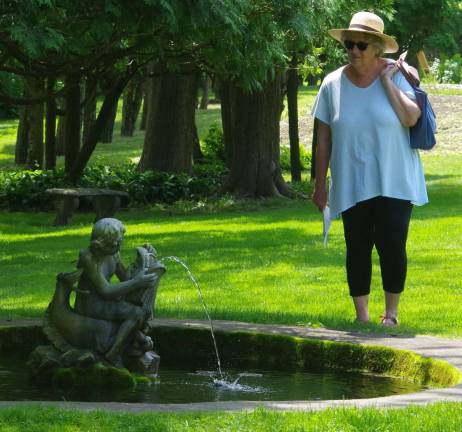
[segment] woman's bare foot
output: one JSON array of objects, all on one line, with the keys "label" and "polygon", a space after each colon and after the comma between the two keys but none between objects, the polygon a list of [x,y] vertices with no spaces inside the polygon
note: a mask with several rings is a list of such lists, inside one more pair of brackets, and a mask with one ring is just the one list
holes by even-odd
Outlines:
[{"label": "woman's bare foot", "polygon": [[356,321],[365,323],[369,321],[368,302],[368,295],[366,295],[362,296],[352,297],[355,309],[356,315]]}]

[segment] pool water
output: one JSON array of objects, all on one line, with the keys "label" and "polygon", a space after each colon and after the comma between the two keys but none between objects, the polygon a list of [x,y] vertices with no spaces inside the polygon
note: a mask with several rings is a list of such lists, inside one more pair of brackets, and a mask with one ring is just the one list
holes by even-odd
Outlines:
[{"label": "pool water", "polygon": [[0,400],[44,400],[138,402],[149,403],[182,403],[247,400],[262,401],[352,399],[363,398],[370,398],[421,391],[422,386],[405,380],[368,374],[352,373],[340,371],[315,373],[311,372],[243,371],[229,370],[225,371],[225,383],[216,382],[218,378],[215,372],[205,371],[186,371],[162,367],[157,377],[153,378],[150,384],[140,383],[134,391],[107,392],[102,389],[89,390],[57,390],[50,387],[38,386],[31,382],[27,367],[24,363],[9,359],[0,359]]}]

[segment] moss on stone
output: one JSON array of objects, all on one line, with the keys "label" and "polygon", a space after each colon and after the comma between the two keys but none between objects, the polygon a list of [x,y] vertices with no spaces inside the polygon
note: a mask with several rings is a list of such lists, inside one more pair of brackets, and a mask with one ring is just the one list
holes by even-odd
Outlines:
[{"label": "moss on stone", "polygon": [[113,367],[109,367],[99,363],[87,368],[59,368],[55,370],[52,379],[52,383],[53,387],[61,389],[80,389],[84,388],[90,391],[96,391],[103,389],[106,391],[130,390],[135,388],[137,383],[135,376],[125,369],[118,369]]},{"label": "moss on stone", "polygon": [[136,374],[135,376],[134,374],[134,379],[135,379],[137,384],[150,384],[154,381],[152,379],[147,376],[143,375]]},{"label": "moss on stone", "polygon": [[79,379],[77,371],[75,368],[57,368],[53,373],[51,379],[51,383],[54,388],[61,389],[70,389],[79,384]]},{"label": "moss on stone", "polygon": [[[284,335],[276,335],[246,331],[230,332],[216,331],[217,343],[224,368],[250,368],[263,370],[312,371],[334,369],[353,371],[362,371],[407,379],[423,385],[438,387],[455,385],[461,381],[462,375],[458,369],[444,361],[423,357],[413,352],[386,347],[307,339]],[[162,364],[168,366],[199,368],[216,366],[215,355],[209,329],[185,329],[174,327],[159,327],[153,329],[152,335],[162,360]]]},{"label": "moss on stone", "polygon": [[[284,335],[277,335],[246,331],[216,331],[217,344],[223,364],[223,368],[241,368],[267,370],[308,371],[335,369],[370,372],[408,379],[420,384],[441,387],[454,385],[461,381],[462,376],[459,370],[444,361],[423,357],[410,351],[401,350],[384,347],[307,339]],[[161,326],[153,329],[151,335],[164,366],[194,369],[216,368],[216,358],[209,330]],[[97,365],[89,369],[76,369],[77,379],[72,373],[62,372],[55,378],[58,383],[66,383],[70,380],[89,380],[101,388],[134,388],[137,378],[128,371]],[[22,353],[26,356],[38,345],[47,342],[40,326],[20,327],[0,326],[0,354]]]}]

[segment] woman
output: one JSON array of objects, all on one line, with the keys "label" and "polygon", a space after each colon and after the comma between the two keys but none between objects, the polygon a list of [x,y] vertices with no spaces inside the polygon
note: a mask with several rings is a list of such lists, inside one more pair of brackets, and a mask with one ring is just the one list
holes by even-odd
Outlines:
[{"label": "woman", "polygon": [[380,17],[368,12],[358,12],[353,16],[348,29],[333,29],[328,32],[335,39],[342,43],[347,51],[349,63],[326,76],[322,84],[312,113],[318,120],[316,167],[316,178],[313,202],[322,211],[328,203],[326,180],[327,171],[330,163],[331,179],[329,195],[329,204],[332,218],[342,216],[347,253],[346,262],[348,284],[355,308],[357,321],[365,322],[369,321],[368,300],[370,289],[372,264],[371,257],[374,244],[379,254],[383,286],[385,294],[385,312],[381,320],[383,326],[394,326],[398,324],[398,306],[400,295],[404,288],[407,268],[406,243],[410,218],[413,204],[422,205],[428,202],[423,171],[418,152],[410,148],[409,128],[417,122],[421,114],[412,88],[397,69],[395,62],[380,57],[385,53],[395,53],[399,47],[393,38],[383,33],[384,25]]}]

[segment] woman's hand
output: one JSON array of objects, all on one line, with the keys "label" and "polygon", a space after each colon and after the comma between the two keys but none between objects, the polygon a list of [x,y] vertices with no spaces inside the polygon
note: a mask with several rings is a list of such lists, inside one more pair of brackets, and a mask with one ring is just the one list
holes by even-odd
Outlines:
[{"label": "woman's hand", "polygon": [[315,185],[314,194],[313,192],[312,200],[315,206],[322,212],[327,205],[327,189],[325,183],[322,185]]},{"label": "woman's hand", "polygon": [[394,74],[398,71],[398,63],[403,60],[398,60],[398,62],[387,63],[386,62],[380,74],[382,84],[392,107],[400,121],[403,127],[411,127],[415,125],[421,115],[421,111],[416,102],[411,99],[393,83],[392,78]]},{"label": "woman's hand", "polygon": [[397,64],[396,62],[385,62],[383,68],[380,73],[381,80],[382,79],[392,79],[394,74],[396,73],[398,69]]}]

